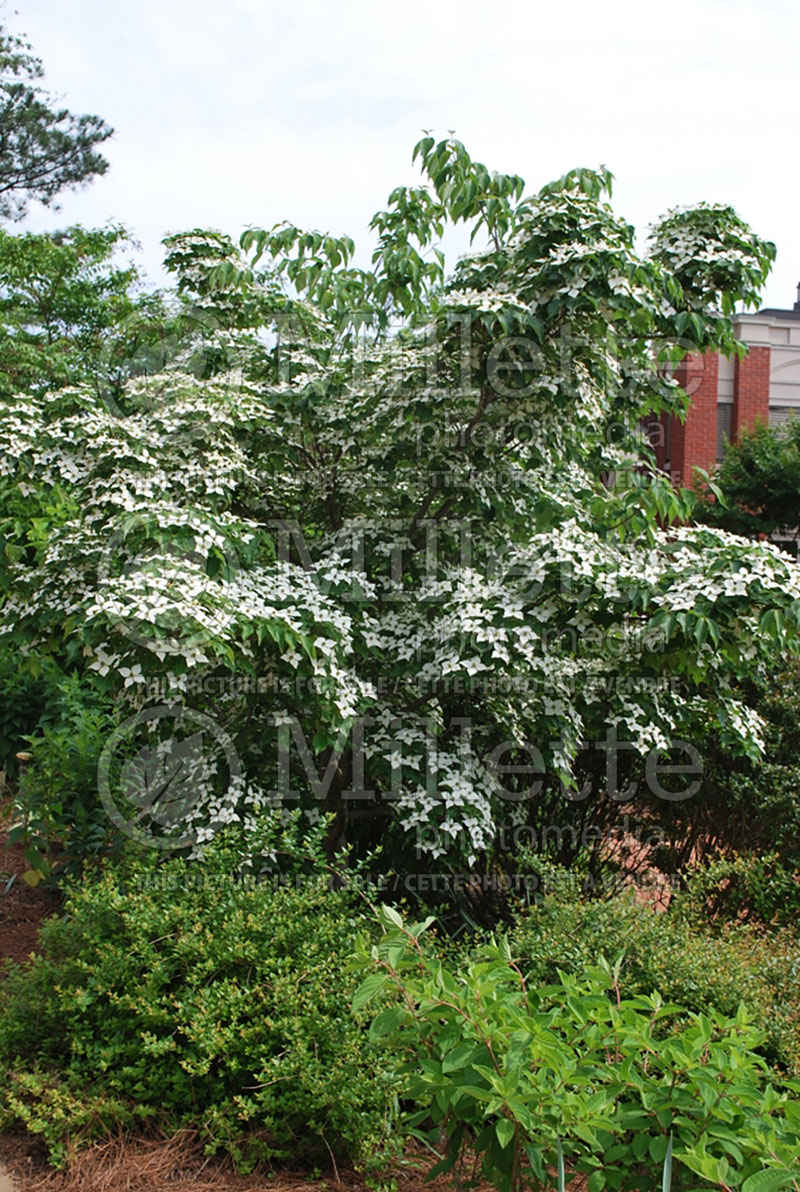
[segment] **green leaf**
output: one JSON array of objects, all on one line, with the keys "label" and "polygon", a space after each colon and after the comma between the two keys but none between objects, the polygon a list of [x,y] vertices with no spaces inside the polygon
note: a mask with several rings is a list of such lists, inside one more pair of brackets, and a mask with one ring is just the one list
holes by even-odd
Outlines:
[{"label": "green leaf", "polygon": [[380,1012],[372,1022],[369,1029],[370,1038],[376,1039],[383,1038],[391,1034],[402,1025],[407,1014],[403,1009],[390,1007]]},{"label": "green leaf", "polygon": [[777,1192],[777,1190],[794,1186],[798,1175],[797,1167],[793,1171],[786,1168],[765,1168],[747,1178],[741,1186],[741,1192]]},{"label": "green leaf", "polygon": [[563,1149],[560,1137],[557,1140],[557,1157],[558,1179],[558,1188],[559,1192],[566,1192],[565,1170]]},{"label": "green leaf", "polygon": [[458,1149],[453,1149],[450,1154],[446,1156],[434,1165],[427,1173],[425,1177],[426,1182],[432,1181],[437,1176],[449,1173],[453,1168],[458,1160],[459,1154]]},{"label": "green leaf", "polygon": [[662,1192],[671,1192],[672,1174],[672,1154],[673,1142],[672,1133],[670,1133],[665,1156],[662,1177]]},{"label": "green leaf", "polygon": [[387,986],[388,976],[382,972],[369,974],[353,994],[352,1009],[355,1013],[362,1009],[380,992]]},{"label": "green leaf", "polygon": [[503,1117],[498,1119],[495,1126],[495,1130],[498,1141],[500,1145],[504,1149],[509,1146],[515,1137],[516,1129],[515,1125],[509,1120]]},{"label": "green leaf", "polygon": [[469,1060],[475,1055],[477,1049],[474,1043],[469,1042],[458,1045],[444,1055],[442,1062],[442,1071],[447,1073],[456,1071],[459,1072],[463,1071],[467,1065]]},{"label": "green leaf", "polygon": [[403,923],[402,918],[396,909],[385,903],[381,908],[381,914],[383,919],[391,925],[399,929],[403,929]]}]

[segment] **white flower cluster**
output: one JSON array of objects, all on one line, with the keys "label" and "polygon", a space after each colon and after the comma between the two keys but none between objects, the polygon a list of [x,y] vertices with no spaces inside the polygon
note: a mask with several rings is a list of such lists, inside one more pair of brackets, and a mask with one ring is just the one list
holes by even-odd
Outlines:
[{"label": "white flower cluster", "polygon": [[[66,389],[37,401],[22,396],[1,410],[0,494],[23,531],[7,548],[0,635],[26,651],[81,647],[90,669],[120,700],[139,707],[155,680],[167,700],[186,701],[208,681],[209,707],[237,737],[246,776],[225,794],[212,793],[191,812],[200,847],[220,825],[274,803],[279,784],[265,726],[300,724],[321,767],[337,740],[366,715],[369,806],[381,805],[434,856],[457,849],[469,858],[490,846],[503,789],[492,750],[534,742],[552,775],[568,782],[586,735],[614,726],[640,753],[667,748],[673,733],[713,714],[743,749],[758,749],[762,725],[731,693],[732,682],[771,647],[760,623],[769,612],[777,638],[796,632],[800,602],[798,570],[780,551],[707,529],[652,527],[642,540],[625,536],[608,513],[617,498],[598,472],[635,470],[633,435],[616,445],[604,436],[608,423],[643,407],[614,349],[619,328],[654,327],[671,309],[658,273],[635,257],[631,229],[590,196],[573,191],[530,199],[503,254],[480,253],[461,261],[452,287],[434,296],[424,323],[373,339],[339,334],[323,312],[284,338],[262,380],[235,369],[204,382],[177,370],[132,382],[126,397],[131,413],[115,418],[92,394]],[[503,320],[531,332],[531,374],[508,365],[519,384],[492,385],[489,364]],[[693,227],[665,233],[673,260],[736,266],[738,249],[709,242]],[[203,238],[175,243],[199,286],[208,270],[231,259],[224,238],[206,253]],[[633,361],[644,387],[653,375],[646,344]],[[561,355],[570,318],[572,354],[566,367]],[[656,686],[665,675],[679,678],[684,688]]]}]

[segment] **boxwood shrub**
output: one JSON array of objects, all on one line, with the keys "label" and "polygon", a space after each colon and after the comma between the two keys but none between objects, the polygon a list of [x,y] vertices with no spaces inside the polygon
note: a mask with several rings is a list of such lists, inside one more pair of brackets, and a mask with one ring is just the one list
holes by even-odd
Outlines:
[{"label": "boxwood shrub", "polygon": [[288,882],[239,880],[221,843],[200,864],[178,859],[116,865],[71,886],[63,915],[44,925],[41,955],[27,969],[8,967],[0,995],[0,1059],[6,1075],[0,1095],[0,1124],[20,1123],[44,1137],[56,1162],[64,1156],[66,1144],[117,1126],[198,1130],[211,1151],[228,1151],[243,1169],[265,1156],[313,1162],[331,1155],[358,1159],[376,1151],[386,1137],[391,1095],[383,1080],[379,1054],[349,1010],[356,979],[345,968],[362,915],[350,892],[332,889],[323,877],[298,873]]}]

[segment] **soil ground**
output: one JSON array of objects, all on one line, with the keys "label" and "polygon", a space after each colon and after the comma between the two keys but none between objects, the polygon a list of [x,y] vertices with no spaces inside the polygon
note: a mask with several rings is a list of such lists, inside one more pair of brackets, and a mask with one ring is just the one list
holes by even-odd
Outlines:
[{"label": "soil ground", "polygon": [[21,845],[8,846],[7,839],[11,810],[7,801],[0,804],[0,962],[8,958],[21,963],[28,961],[37,948],[37,932],[42,921],[58,910],[60,901],[57,893],[40,887],[32,888],[23,881],[22,874],[31,867],[25,862]]}]

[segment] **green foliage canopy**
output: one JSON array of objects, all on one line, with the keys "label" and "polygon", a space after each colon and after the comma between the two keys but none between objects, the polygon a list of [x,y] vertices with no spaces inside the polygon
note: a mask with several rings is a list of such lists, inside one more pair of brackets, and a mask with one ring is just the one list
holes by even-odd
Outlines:
[{"label": "green foliage canopy", "polygon": [[[660,365],[694,347],[736,351],[730,303],[754,299],[774,252],[725,207],[671,213],[642,256],[631,228],[610,208],[608,171],[575,170],[528,196],[517,176],[492,174],[455,140],[418,144],[424,185],[397,189],[372,222],[379,235],[371,270],[353,266],[353,241],[286,226],[245,232],[240,247],[220,233],[190,232],[167,242],[189,332],[160,374],[131,382],[122,409],[81,388],[17,401],[3,410],[4,594],[1,631],[27,658],[48,650],[97,672],[123,711],[141,709],[154,682],[165,699],[208,707],[207,684],[223,694],[212,710],[239,751],[248,805],[299,803],[312,821],[323,808],[336,813],[331,846],[393,834],[396,845],[471,860],[492,845],[498,817],[521,818],[543,770],[576,794],[576,759],[584,745],[617,733],[641,757],[716,727],[724,743],[758,757],[762,725],[735,685],[778,648],[793,648],[800,622],[800,583],[784,554],[707,527],[680,526],[692,503],[659,474],[638,423],[649,410],[683,411],[688,400]],[[437,238],[447,223],[463,222],[487,242],[446,273]],[[200,842],[244,807],[237,787],[221,811],[218,792],[195,807]],[[301,738],[287,782],[275,743],[282,726]]]},{"label": "green foliage canopy", "polygon": [[92,230],[74,226],[59,232],[15,234],[0,228],[0,355],[4,364],[0,378],[0,400],[19,394],[37,397],[67,385],[87,385],[106,397],[118,393],[131,373],[146,370],[150,346],[160,345],[167,339],[168,317],[160,294],[138,291],[140,278],[134,263],[118,260],[117,253],[133,246],[126,230],[118,225]]},{"label": "green foliage canopy", "polygon": [[792,417],[775,428],[761,422],[738,436],[735,442],[728,444],[722,461],[715,471],[714,480],[724,500],[718,501],[708,492],[696,512],[700,519],[735,533],[757,538],[780,534],[791,538],[792,553],[796,553],[796,538],[800,524],[800,419]]}]

